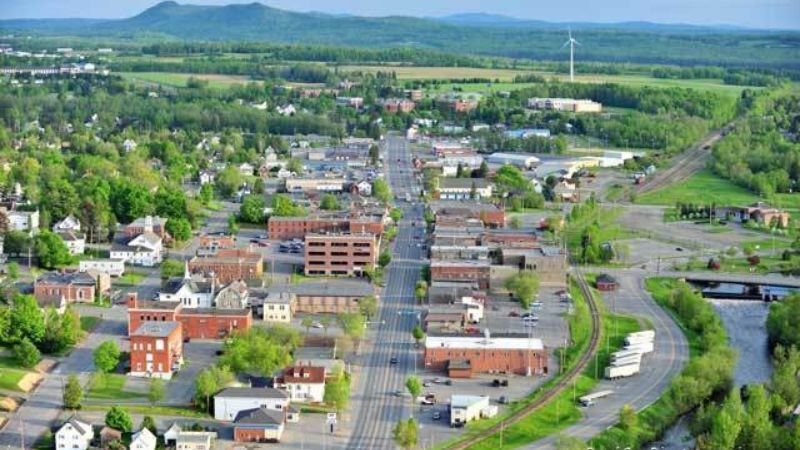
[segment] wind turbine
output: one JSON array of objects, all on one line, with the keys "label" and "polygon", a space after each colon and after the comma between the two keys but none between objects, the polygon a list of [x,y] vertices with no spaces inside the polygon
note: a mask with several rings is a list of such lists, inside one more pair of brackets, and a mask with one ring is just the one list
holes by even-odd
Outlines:
[{"label": "wind turbine", "polygon": [[571,30],[569,30],[569,39],[562,45],[562,49],[568,45],[570,46],[570,82],[574,82],[574,49],[575,45],[581,45],[577,40],[573,38],[571,34]]}]

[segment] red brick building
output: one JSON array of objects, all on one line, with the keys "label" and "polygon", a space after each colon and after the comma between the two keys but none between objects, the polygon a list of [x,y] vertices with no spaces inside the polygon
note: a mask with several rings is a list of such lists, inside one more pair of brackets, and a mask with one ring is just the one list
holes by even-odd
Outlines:
[{"label": "red brick building", "polygon": [[234,236],[226,235],[204,235],[199,237],[199,246],[203,248],[229,249],[236,247],[236,240]]},{"label": "red brick building", "polygon": [[89,274],[84,272],[47,272],[38,277],[34,283],[34,295],[39,302],[51,299],[59,299],[63,297],[67,303],[80,302],[91,302],[95,301],[97,283],[93,277]]},{"label": "red brick building", "polygon": [[352,218],[348,217],[326,217],[318,216],[316,217],[271,217],[267,223],[269,239],[285,240],[290,239],[303,239],[307,233],[369,233],[377,235],[382,235],[384,231],[383,217]]},{"label": "red brick building", "polygon": [[536,235],[532,233],[516,232],[487,231],[482,238],[483,245],[491,247],[518,248],[531,248],[537,246],[538,242]]},{"label": "red brick building", "polygon": [[150,231],[167,241],[169,240],[169,235],[166,230],[166,226],[167,218],[148,216],[146,217],[137,219],[123,228],[122,234],[128,238],[132,238],[144,233],[146,231]]},{"label": "red brick building", "polygon": [[376,265],[379,244],[375,235],[367,233],[348,234],[308,234],[305,238],[305,275],[316,275],[361,276],[366,267]]},{"label": "red brick building", "polygon": [[432,261],[430,267],[431,281],[446,281],[473,282],[477,284],[480,289],[489,289],[491,273],[491,265],[489,261],[458,260],[446,261]]},{"label": "red brick building", "polygon": [[388,99],[383,102],[384,111],[391,114],[395,114],[399,112],[407,113],[413,111],[415,108],[416,104],[414,101],[403,99]]},{"label": "red brick building", "polygon": [[183,338],[181,322],[172,321],[156,322],[142,322],[130,335],[130,358],[131,376],[141,376],[168,379],[172,377],[173,372],[179,368],[183,361]]},{"label": "red brick building", "polygon": [[438,223],[441,217],[452,217],[478,219],[482,221],[487,228],[501,228],[505,226],[505,213],[503,208],[497,205],[490,203],[468,203],[455,201],[440,200],[431,203],[431,208],[435,214]]},{"label": "red brick building", "polygon": [[425,340],[424,364],[427,369],[449,371],[451,376],[468,377],[475,373],[511,373],[521,375],[546,374],[548,370],[548,357],[541,340],[528,337],[524,334],[501,334],[489,336],[485,335],[428,335]]},{"label": "red brick building", "polygon": [[254,252],[244,249],[220,249],[215,254],[208,256],[195,256],[189,262],[189,270],[193,273],[201,273],[204,277],[211,278],[212,273],[218,283],[223,284],[228,284],[232,282],[251,279],[260,279],[263,274],[263,259],[260,253]]},{"label": "red brick building", "polygon": [[233,309],[183,308],[179,302],[165,301],[138,300],[135,293],[130,293],[128,299],[128,330],[130,335],[145,322],[163,322],[176,321],[180,323],[184,337],[195,339],[218,339],[229,335],[236,331],[248,330],[252,325],[252,312],[248,309]]}]

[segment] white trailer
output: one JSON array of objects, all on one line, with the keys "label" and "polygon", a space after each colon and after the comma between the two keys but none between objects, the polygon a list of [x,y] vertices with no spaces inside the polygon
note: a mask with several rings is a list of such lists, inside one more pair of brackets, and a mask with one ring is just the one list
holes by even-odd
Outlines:
[{"label": "white trailer", "polygon": [[640,355],[643,353],[637,350],[621,350],[611,354],[610,361],[614,361],[634,355]]},{"label": "white trailer", "polygon": [[631,345],[626,345],[624,350],[633,350],[643,354],[650,353],[654,351],[654,346],[653,342],[642,342],[644,343],[639,343]]},{"label": "white trailer", "polygon": [[606,367],[605,372],[605,378],[610,379],[616,379],[620,378],[629,377],[638,374],[640,370],[640,364],[628,364],[630,365],[621,366],[617,367],[611,366]]},{"label": "white trailer", "polygon": [[638,337],[634,336],[634,337],[629,336],[625,338],[625,344],[628,345],[633,345],[641,343],[650,343],[654,342],[654,338],[652,337]]},{"label": "white trailer", "polygon": [[655,331],[653,330],[647,330],[643,331],[635,332],[627,334],[628,337],[636,338],[641,337],[648,337],[652,339],[656,338],[655,337]]},{"label": "white trailer", "polygon": [[613,394],[614,391],[608,390],[603,391],[599,391],[595,393],[585,395],[579,398],[579,403],[584,407],[588,407],[594,405],[595,401]]},{"label": "white trailer", "polygon": [[620,358],[610,362],[610,366],[618,367],[633,364],[641,364],[642,356],[641,352],[636,354],[624,357],[625,358]]}]

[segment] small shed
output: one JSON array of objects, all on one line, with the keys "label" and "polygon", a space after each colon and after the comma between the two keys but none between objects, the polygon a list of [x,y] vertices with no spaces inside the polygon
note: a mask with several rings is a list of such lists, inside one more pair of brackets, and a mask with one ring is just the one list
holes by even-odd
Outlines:
[{"label": "small shed", "polygon": [[607,274],[601,274],[597,276],[595,284],[596,284],[596,288],[600,291],[608,292],[609,291],[614,291],[618,288],[618,283],[615,278]]},{"label": "small shed", "polygon": [[113,428],[105,426],[100,430],[100,443],[102,448],[108,448],[109,444],[115,441],[122,441],[122,432]]},{"label": "small shed", "polygon": [[448,376],[451,378],[472,378],[472,369],[470,360],[466,359],[453,359],[448,362]]}]

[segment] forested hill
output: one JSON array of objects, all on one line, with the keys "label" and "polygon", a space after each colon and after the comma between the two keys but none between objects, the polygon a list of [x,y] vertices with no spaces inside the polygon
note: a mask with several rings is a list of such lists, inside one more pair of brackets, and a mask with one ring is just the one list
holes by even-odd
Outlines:
[{"label": "forested hill", "polygon": [[[258,3],[218,6],[181,5],[174,2],[163,2],[131,18],[70,26],[69,21],[0,21],[0,31],[27,30],[39,33],[108,36],[132,36],[157,33],[179,39],[211,41],[226,40],[316,44],[363,47],[412,47],[433,49],[448,52],[550,60],[563,59],[566,54],[561,46],[566,37],[565,25],[534,21],[519,21],[513,26],[498,26],[490,21],[472,19],[451,20],[398,17],[373,18],[292,12],[269,7]],[[800,68],[800,32],[779,32],[732,30],[697,27],[630,23],[613,25],[574,24],[573,29],[582,45],[577,52],[578,60],[651,63],[751,65],[792,68]]]}]

